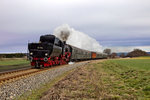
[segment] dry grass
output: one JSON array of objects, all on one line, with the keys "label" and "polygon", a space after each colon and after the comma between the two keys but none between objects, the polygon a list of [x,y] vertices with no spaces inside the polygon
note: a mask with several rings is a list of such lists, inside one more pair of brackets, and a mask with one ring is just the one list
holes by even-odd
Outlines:
[{"label": "dry grass", "polygon": [[108,100],[109,99],[114,100],[118,99],[118,96],[113,94],[109,94],[107,91],[107,89],[104,84],[102,78],[102,77],[106,75],[105,73],[97,73],[95,67],[94,63],[90,64],[81,68],[77,69],[71,73],[63,79],[61,80],[56,84],[48,91],[44,93],[43,98],[42,96],[41,100],[47,100],[48,97],[50,100],[57,99],[55,100],[59,99],[72,100],[72,99],[86,100],[95,100],[104,99]]},{"label": "dry grass", "polygon": [[150,56],[146,56],[142,57],[137,57],[131,59],[150,59]]}]

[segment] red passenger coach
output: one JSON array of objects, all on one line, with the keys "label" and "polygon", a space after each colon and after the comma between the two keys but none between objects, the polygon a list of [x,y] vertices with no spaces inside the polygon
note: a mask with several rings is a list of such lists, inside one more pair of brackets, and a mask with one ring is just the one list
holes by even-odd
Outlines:
[{"label": "red passenger coach", "polygon": [[96,52],[91,52],[91,58],[94,59],[96,58]]}]

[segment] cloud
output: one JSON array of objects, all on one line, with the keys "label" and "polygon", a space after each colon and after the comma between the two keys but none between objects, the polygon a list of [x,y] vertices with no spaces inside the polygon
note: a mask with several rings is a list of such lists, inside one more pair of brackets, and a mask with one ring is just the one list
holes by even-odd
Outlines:
[{"label": "cloud", "polygon": [[4,49],[4,46],[1,50],[0,48],[0,53],[26,53],[28,49],[27,50],[27,45],[16,45],[18,46],[14,45],[13,46],[5,47]]},{"label": "cloud", "polygon": [[[91,0],[35,0],[12,0],[14,1],[8,0],[0,0],[0,36],[1,34],[0,41],[1,51],[5,51],[2,47],[16,46],[23,45],[29,40],[38,41],[39,36],[43,34],[52,33],[54,29],[60,25],[64,24],[68,24],[72,27],[94,38],[98,41],[104,46],[149,46],[150,30],[150,5],[149,7],[150,1],[148,0]],[[18,51],[22,51],[19,48]]]},{"label": "cloud", "polygon": [[148,38],[145,38],[141,39],[137,40],[139,39],[131,39],[133,40],[129,39],[124,39],[120,40],[122,39],[114,40],[100,40],[100,43],[104,46],[146,46],[150,45],[150,40]]}]

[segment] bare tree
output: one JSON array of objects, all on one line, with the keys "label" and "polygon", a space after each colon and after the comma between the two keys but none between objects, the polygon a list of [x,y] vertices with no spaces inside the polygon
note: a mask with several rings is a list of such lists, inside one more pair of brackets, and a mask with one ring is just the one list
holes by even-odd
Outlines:
[{"label": "bare tree", "polygon": [[104,49],[103,53],[105,53],[109,55],[111,54],[111,49],[105,48],[107,49]]}]

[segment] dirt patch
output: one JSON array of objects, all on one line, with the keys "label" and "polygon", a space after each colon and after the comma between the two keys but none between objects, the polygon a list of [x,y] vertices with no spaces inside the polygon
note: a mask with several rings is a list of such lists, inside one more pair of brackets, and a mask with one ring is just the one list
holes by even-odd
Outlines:
[{"label": "dirt patch", "polygon": [[85,66],[81,68],[79,68],[74,71],[63,79],[56,84],[47,92],[45,92],[41,98],[41,100],[55,100],[59,99],[63,100],[78,99],[107,99],[111,98],[111,95],[109,95],[104,91],[106,91],[103,86],[104,86],[102,82],[100,80],[101,75],[100,74],[97,78],[97,73],[95,71],[94,66],[90,64],[90,65]]}]

